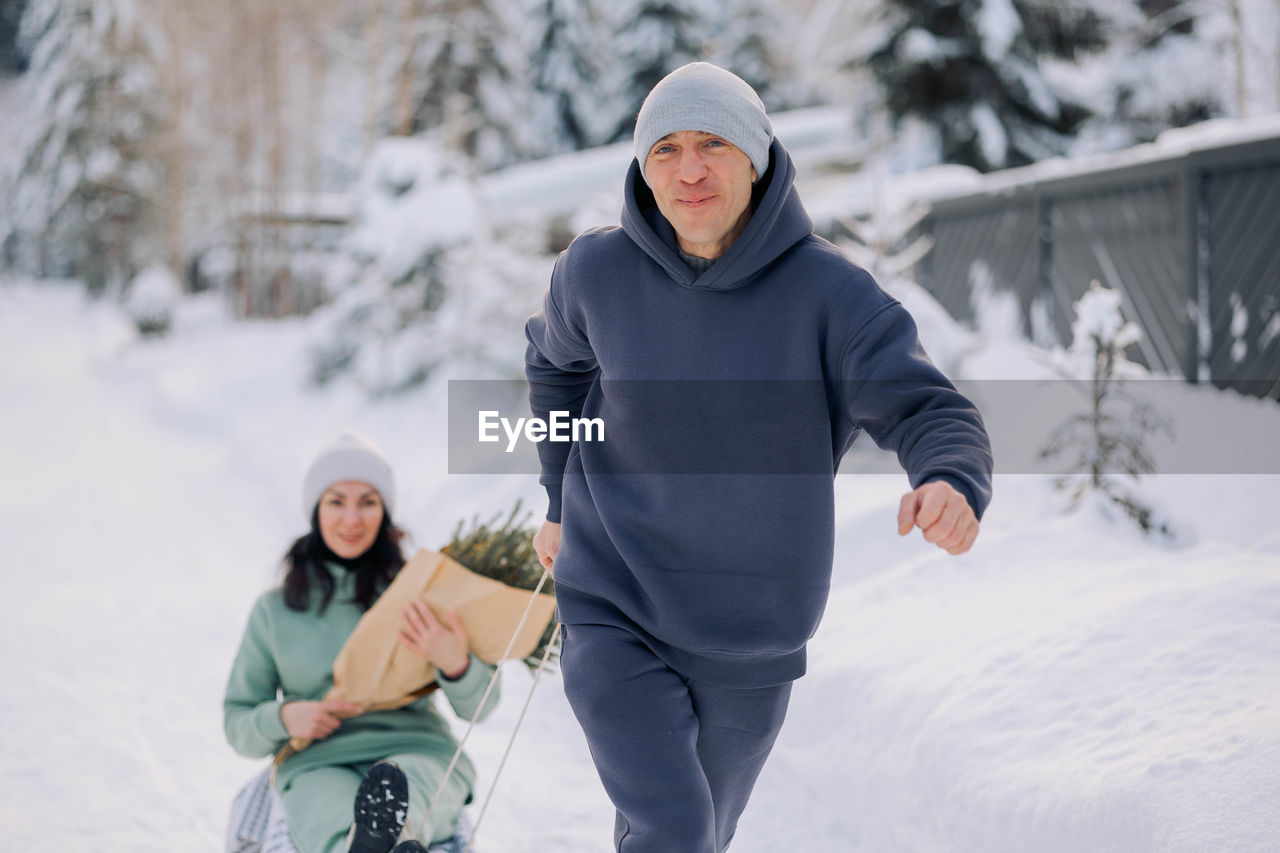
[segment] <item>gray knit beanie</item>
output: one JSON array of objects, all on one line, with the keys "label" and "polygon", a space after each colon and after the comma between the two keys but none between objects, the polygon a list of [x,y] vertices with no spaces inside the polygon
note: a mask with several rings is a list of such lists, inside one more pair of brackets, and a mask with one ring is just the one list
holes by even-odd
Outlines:
[{"label": "gray knit beanie", "polygon": [[752,162],[758,178],[764,176],[769,164],[769,151],[773,136],[773,128],[762,101],[752,87],[733,73],[705,62],[694,62],[678,68],[659,81],[646,98],[638,114],[634,136],[635,153],[643,176],[647,155],[654,144],[668,134],[681,131],[701,131],[721,136],[744,152]]},{"label": "gray knit beanie", "polygon": [[303,483],[302,505],[305,518],[309,521],[320,499],[328,488],[335,483],[351,480],[367,483],[377,490],[388,513],[394,517],[395,489],[394,477],[388,462],[371,443],[354,432],[346,431],[320,450],[308,469]]}]

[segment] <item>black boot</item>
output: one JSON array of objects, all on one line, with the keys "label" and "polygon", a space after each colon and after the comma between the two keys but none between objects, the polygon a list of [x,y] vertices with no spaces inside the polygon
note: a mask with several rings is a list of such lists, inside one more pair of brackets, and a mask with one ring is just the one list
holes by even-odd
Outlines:
[{"label": "black boot", "polygon": [[399,844],[393,849],[392,853],[427,853],[428,849],[420,842],[416,840],[407,840]]},{"label": "black boot", "polygon": [[366,774],[359,785],[354,802],[354,825],[348,853],[387,853],[391,851],[404,825],[408,810],[408,784],[403,771],[394,763],[385,761],[374,765]]}]

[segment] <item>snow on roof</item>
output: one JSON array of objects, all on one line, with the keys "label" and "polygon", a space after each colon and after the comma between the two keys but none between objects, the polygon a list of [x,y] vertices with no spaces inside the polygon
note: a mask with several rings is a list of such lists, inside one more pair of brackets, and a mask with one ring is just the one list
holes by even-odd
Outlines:
[{"label": "snow on roof", "polygon": [[970,186],[956,185],[953,191],[936,193],[930,198],[935,201],[981,192],[994,194],[1011,191],[1019,187],[1061,178],[1100,173],[1122,168],[1174,159],[1196,152],[1280,137],[1280,112],[1242,119],[1215,119],[1180,128],[1174,128],[1161,133],[1155,141],[1112,152],[1105,152],[1070,158],[1056,157],[1022,167],[998,171],[981,176]]},{"label": "snow on roof", "polygon": [[877,207],[899,209],[920,201],[930,201],[936,198],[969,194],[981,190],[981,173],[967,166],[951,164],[931,167],[899,175],[877,176],[872,169],[797,180],[804,204],[820,231],[845,217],[867,214]]},{"label": "snow on roof", "polygon": [[1216,119],[1163,132],[1155,141],[1121,150],[1068,158],[1051,158],[1031,165],[984,174],[964,165],[940,165],[898,175],[876,177],[872,170],[798,180],[806,207],[820,229],[844,217],[868,214],[878,203],[900,208],[915,202],[935,202],[975,195],[1008,193],[1032,184],[1178,158],[1196,152],[1280,137],[1280,113],[1241,119]]}]

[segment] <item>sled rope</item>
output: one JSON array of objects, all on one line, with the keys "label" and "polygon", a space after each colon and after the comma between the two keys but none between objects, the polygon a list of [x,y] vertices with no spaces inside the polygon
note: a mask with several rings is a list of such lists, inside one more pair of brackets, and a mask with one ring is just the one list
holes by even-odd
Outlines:
[{"label": "sled rope", "polygon": [[517,640],[525,625],[541,591],[550,575],[550,570],[545,568],[514,631],[506,648],[490,676],[489,682],[480,700],[464,734],[460,740],[453,756],[446,768],[439,786],[428,807],[419,827],[419,836],[424,834],[431,816],[463,752],[465,746],[497,682],[501,669],[501,665],[506,662]]},{"label": "sled rope", "polygon": [[502,758],[496,770],[488,791],[472,829],[472,834],[463,853],[470,853],[475,836],[477,835],[505,764],[529,707],[535,690],[542,675],[553,646],[559,637],[561,625],[557,624],[536,670],[533,682],[529,690],[508,742]]}]

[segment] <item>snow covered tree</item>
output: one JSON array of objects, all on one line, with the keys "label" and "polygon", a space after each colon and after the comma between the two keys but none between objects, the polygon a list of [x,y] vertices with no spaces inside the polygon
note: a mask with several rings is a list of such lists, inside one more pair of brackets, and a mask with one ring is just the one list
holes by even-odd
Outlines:
[{"label": "snow covered tree", "polygon": [[312,379],[321,384],[347,374],[372,395],[397,393],[421,382],[443,364],[465,364],[479,375],[494,374],[503,378],[520,375],[524,348],[520,336],[510,334],[536,307],[555,258],[542,252],[539,237],[522,230],[502,241],[491,232],[464,157],[425,137],[390,137],[378,142],[369,157],[357,191],[357,227],[346,237],[343,256],[329,268],[335,300],[313,314]]},{"label": "snow covered tree", "polygon": [[1046,78],[1040,63],[1045,57],[1068,57],[1104,44],[1103,22],[1091,0],[888,0],[880,9],[850,66],[868,63],[883,93],[885,106],[896,121],[910,117],[929,125],[937,135],[939,160],[971,165],[984,170],[1020,165],[1065,152],[1072,132],[1089,112]]},{"label": "snow covered tree", "polygon": [[782,10],[769,0],[722,0],[717,18],[712,20],[712,27],[704,48],[706,60],[732,71],[754,87],[770,111],[791,108],[794,96],[787,88],[788,81],[779,54],[778,34],[782,21]]},{"label": "snow covered tree", "polygon": [[520,75],[525,67],[525,57],[515,28],[519,22],[514,0],[410,0],[410,15],[399,24],[407,29],[409,49],[397,73],[408,73],[406,78],[414,88],[412,122],[406,129],[410,135],[431,130],[446,140],[450,148],[469,154],[483,169],[493,169],[521,160],[529,144],[525,130],[525,84]]},{"label": "snow covered tree", "polygon": [[[1152,139],[1162,131],[1233,111],[1228,105],[1245,97],[1233,90],[1250,89],[1253,104],[1280,102],[1263,91],[1256,73],[1237,75],[1237,70],[1280,67],[1280,62],[1243,47],[1274,39],[1275,0],[859,0],[844,0],[843,5],[856,5],[859,25],[851,35],[828,37],[806,29],[806,41],[823,56],[846,57],[837,64],[847,79],[860,82],[869,77],[877,97],[866,103],[866,85],[851,85],[842,98],[857,103],[859,122],[878,126],[887,116],[899,145],[920,149],[913,162],[958,162],[986,170],[1021,165],[1051,156],[1117,149]],[[1271,34],[1260,39],[1242,37],[1245,18]],[[834,22],[839,0],[815,7]],[[1217,74],[1187,72],[1210,67],[1223,69]],[[809,69],[810,78],[823,69]]]},{"label": "snow covered tree", "polygon": [[590,0],[526,0],[524,14],[526,24],[529,82],[534,98],[531,131],[541,155],[577,150],[604,142],[604,134],[611,129],[601,127],[597,85],[603,66],[605,32],[601,29],[601,16]]},{"label": "snow covered tree", "polygon": [[19,22],[27,0],[0,0],[0,75],[21,72],[25,67],[25,62],[18,45]]},{"label": "snow covered tree", "polygon": [[558,150],[570,150],[625,139],[632,133],[635,117],[649,90],[668,72],[690,61],[705,60],[731,70],[756,88],[769,109],[783,109],[795,101],[777,54],[777,35],[782,14],[766,0],[624,0],[527,0],[524,12],[531,84],[538,102],[549,103],[537,124],[537,134],[558,133]]},{"label": "snow covered tree", "polygon": [[1230,9],[1238,9],[1240,0],[1210,0],[1204,3],[1180,0],[1134,0],[1097,5],[1107,16],[1107,45],[1068,64],[1051,65],[1047,70],[1057,84],[1072,91],[1079,102],[1087,104],[1093,115],[1075,131],[1078,137],[1071,153],[1118,149],[1153,140],[1162,130],[1183,126],[1229,112],[1232,96],[1228,93],[1227,74],[1188,74],[1188,69],[1219,67],[1232,57],[1236,46],[1227,32],[1236,32],[1228,23]]},{"label": "snow covered tree", "polygon": [[1156,467],[1146,444],[1154,433],[1172,431],[1169,421],[1148,403],[1127,394],[1120,382],[1145,376],[1145,369],[1123,357],[1126,349],[1140,340],[1141,333],[1136,324],[1125,322],[1121,313],[1121,294],[1094,283],[1075,305],[1077,315],[1072,327],[1073,339],[1068,351],[1056,353],[1060,371],[1068,378],[1088,382],[1089,410],[1073,416],[1055,430],[1041,454],[1042,460],[1068,456],[1066,472],[1054,482],[1059,489],[1070,491],[1071,506],[1077,505],[1087,492],[1094,491],[1118,507],[1147,533],[1172,536],[1172,529],[1130,486],[1136,484],[1142,475],[1153,473]]},{"label": "snow covered tree", "polygon": [[612,34],[606,68],[600,81],[607,112],[605,124],[612,129],[605,135],[609,141],[625,140],[632,135],[636,116],[647,94],[667,73],[689,62],[705,59],[704,46],[719,18],[721,0],[617,0],[608,6]]},{"label": "snow covered tree", "polygon": [[605,64],[607,34],[602,30],[602,17],[591,0],[525,0],[523,13],[532,100],[530,114],[530,134],[538,157],[586,148],[606,142],[614,128],[602,124],[599,83]]},{"label": "snow covered tree", "polygon": [[128,0],[32,0],[22,20],[21,37],[31,61],[25,80],[33,106],[12,183],[3,192],[6,210],[0,225],[0,243],[18,268],[37,275],[73,276],[84,280],[94,293],[109,288],[119,293],[136,272],[163,255],[157,196],[164,177],[154,154],[161,127],[157,79],[144,25]]}]

